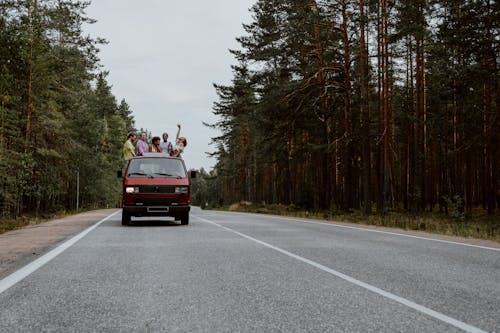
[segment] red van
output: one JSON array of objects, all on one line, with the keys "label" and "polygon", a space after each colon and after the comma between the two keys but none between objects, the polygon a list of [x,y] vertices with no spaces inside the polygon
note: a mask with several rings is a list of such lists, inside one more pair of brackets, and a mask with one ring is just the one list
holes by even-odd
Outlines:
[{"label": "red van", "polygon": [[[143,156],[135,157],[130,160],[123,176],[122,215],[122,225],[129,225],[131,220],[131,216],[170,216],[175,218],[175,220],[180,220],[182,225],[187,225],[189,222],[191,183],[183,160],[179,158],[171,157],[167,155],[158,153],[150,153]],[[191,171],[191,177],[195,177],[195,172]]]}]

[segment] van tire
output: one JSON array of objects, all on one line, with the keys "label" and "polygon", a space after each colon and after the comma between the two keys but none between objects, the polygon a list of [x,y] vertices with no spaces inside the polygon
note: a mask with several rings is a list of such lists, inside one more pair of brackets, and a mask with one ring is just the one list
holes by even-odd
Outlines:
[{"label": "van tire", "polygon": [[122,225],[124,226],[128,226],[130,223],[131,218],[130,214],[129,214],[124,211],[122,211]]},{"label": "van tire", "polygon": [[181,224],[182,225],[188,225],[189,223],[189,213],[185,213],[187,214],[184,214],[180,216]]}]

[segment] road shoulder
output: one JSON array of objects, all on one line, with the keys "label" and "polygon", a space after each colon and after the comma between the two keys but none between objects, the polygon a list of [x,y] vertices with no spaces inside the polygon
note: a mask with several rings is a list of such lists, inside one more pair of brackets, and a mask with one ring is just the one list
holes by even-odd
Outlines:
[{"label": "road shoulder", "polygon": [[397,228],[364,224],[341,221],[335,221],[315,219],[290,217],[275,215],[278,217],[282,217],[290,219],[300,220],[306,222],[312,222],[337,225],[347,227],[378,231],[383,232],[418,237],[439,240],[450,242],[462,243],[470,245],[481,246],[495,248],[500,248],[500,243],[492,240],[488,240],[469,237],[464,237],[434,233],[424,231],[412,230]]},{"label": "road shoulder", "polygon": [[0,279],[3,278],[49,251],[67,239],[77,234],[116,211],[118,209],[102,209],[81,213],[35,225],[28,226],[24,228],[11,231],[0,235]]},{"label": "road shoulder", "polygon": [[[254,214],[266,216],[270,216],[274,218],[295,221],[318,223],[336,225],[343,227],[362,229],[370,231],[382,232],[402,235],[405,236],[411,236],[444,241],[451,242],[462,243],[470,245],[480,246],[500,249],[500,243],[493,240],[489,240],[469,237],[464,237],[435,233],[424,231],[406,229],[382,226],[367,224],[349,222],[338,220],[329,220],[313,218],[301,217],[262,213],[257,213],[237,211],[230,211],[230,213],[243,214]],[[212,211],[226,212],[222,210],[214,210]]]}]

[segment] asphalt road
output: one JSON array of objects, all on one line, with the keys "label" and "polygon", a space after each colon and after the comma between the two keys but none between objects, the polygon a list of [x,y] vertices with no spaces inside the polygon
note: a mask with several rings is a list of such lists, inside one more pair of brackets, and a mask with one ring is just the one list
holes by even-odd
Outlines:
[{"label": "asphalt road", "polygon": [[500,249],[470,246],[340,225],[305,222],[300,220],[259,215],[205,211],[193,208],[189,226],[181,226],[169,220],[151,221],[147,219],[128,227],[121,227],[120,214],[112,216],[70,243],[54,250],[59,254],[45,264],[41,263],[18,282],[12,276],[0,281],[0,332],[304,332],[500,332]]}]

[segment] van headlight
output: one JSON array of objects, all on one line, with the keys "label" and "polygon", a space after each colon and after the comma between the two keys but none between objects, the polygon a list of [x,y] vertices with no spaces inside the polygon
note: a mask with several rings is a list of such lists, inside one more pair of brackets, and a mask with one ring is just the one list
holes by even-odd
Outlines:
[{"label": "van headlight", "polygon": [[178,194],[187,194],[188,192],[188,187],[175,187],[175,193]]},{"label": "van headlight", "polygon": [[139,191],[139,187],[126,187],[125,192],[128,193],[138,193]]}]

